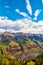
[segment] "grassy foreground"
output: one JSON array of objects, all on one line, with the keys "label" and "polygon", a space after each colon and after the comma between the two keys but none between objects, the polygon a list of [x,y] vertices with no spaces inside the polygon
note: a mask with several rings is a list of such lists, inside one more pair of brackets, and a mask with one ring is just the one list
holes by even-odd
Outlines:
[{"label": "grassy foreground", "polygon": [[39,56],[31,58],[29,58],[22,60],[18,60],[12,57],[13,58],[9,58],[4,55],[0,54],[0,65],[43,65],[43,53],[39,55]]}]

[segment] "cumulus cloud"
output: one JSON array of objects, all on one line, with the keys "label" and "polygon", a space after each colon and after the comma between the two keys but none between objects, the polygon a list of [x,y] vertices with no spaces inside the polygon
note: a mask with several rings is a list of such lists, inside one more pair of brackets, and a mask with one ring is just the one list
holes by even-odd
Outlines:
[{"label": "cumulus cloud", "polygon": [[33,23],[31,19],[23,18],[25,19],[19,19],[15,21],[10,20],[6,17],[2,17],[2,19],[0,16],[0,32],[7,32],[5,31],[12,33],[19,32],[30,33],[39,34],[43,34],[43,21],[34,22],[33,20]]},{"label": "cumulus cloud", "polygon": [[32,10],[29,0],[26,0],[26,5],[27,3],[26,7],[30,15],[32,15]]},{"label": "cumulus cloud", "polygon": [[1,18],[0,16],[0,29],[2,30],[9,31],[14,30],[12,31],[17,31],[21,30],[24,26],[25,24],[21,21],[23,20],[18,20],[14,21],[7,19],[5,18],[7,17],[3,17]]},{"label": "cumulus cloud", "polygon": [[5,29],[0,28],[0,33],[4,33],[5,31]]},{"label": "cumulus cloud", "polygon": [[34,14],[35,17],[32,19],[37,20],[38,15],[40,14],[41,10],[37,9]]}]

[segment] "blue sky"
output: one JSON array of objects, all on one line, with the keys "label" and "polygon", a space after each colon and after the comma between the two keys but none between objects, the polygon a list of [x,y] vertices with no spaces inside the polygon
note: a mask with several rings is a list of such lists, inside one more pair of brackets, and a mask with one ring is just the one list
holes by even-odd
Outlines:
[{"label": "blue sky", "polygon": [[26,0],[0,0],[0,16],[7,16],[9,19],[14,20],[23,18],[25,17],[21,15],[15,11],[15,9],[19,9],[21,11],[26,13],[30,16],[32,17],[30,18],[34,18],[34,14],[35,10],[40,9],[42,10],[40,14],[38,15],[38,19],[36,20],[43,20],[43,7],[42,0],[29,0],[31,5],[32,11],[32,15],[30,15],[26,7]]},{"label": "blue sky", "polygon": [[43,31],[43,0],[0,0],[0,31],[3,32],[7,32],[5,31],[10,32],[20,32],[33,33],[39,33],[37,34],[41,33],[42,35]]}]

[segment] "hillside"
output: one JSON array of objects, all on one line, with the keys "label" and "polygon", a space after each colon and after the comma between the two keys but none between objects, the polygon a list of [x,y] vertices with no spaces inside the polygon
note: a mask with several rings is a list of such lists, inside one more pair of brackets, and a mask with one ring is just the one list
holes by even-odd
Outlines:
[{"label": "hillside", "polygon": [[35,34],[23,33],[10,33],[6,32],[0,35],[0,40],[2,40],[2,42],[6,43],[11,41],[12,40],[13,40],[21,44],[22,43],[23,44],[27,43],[25,42],[29,40],[34,41],[35,40],[43,43],[43,34]]},{"label": "hillside", "polygon": [[[40,34],[39,35],[36,35],[36,34],[27,34],[27,33],[8,33],[8,32],[5,32],[6,33],[0,34],[0,48],[3,50],[3,54],[5,54],[7,57],[9,57],[9,58],[11,57],[14,56],[19,59],[19,54],[21,56],[21,60],[22,58],[32,57],[32,56],[36,56],[43,52],[42,50],[43,50],[43,41],[41,41],[37,37],[41,38],[41,35]],[[36,50],[38,50],[36,51]],[[43,35],[42,35],[43,36]],[[42,37],[43,38],[43,37]],[[22,56],[23,56],[23,57]]]}]

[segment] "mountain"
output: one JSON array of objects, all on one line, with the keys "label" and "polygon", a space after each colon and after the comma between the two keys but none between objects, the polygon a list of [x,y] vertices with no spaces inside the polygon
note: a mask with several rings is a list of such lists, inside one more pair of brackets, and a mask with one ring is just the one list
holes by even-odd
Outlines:
[{"label": "mountain", "polygon": [[38,41],[43,42],[43,34],[30,34],[32,35],[28,35],[28,38],[32,40],[34,39]]},{"label": "mountain", "polygon": [[[41,34],[35,34],[23,33],[19,32],[21,33],[12,33],[6,32],[0,35],[1,41],[0,42],[2,42],[4,44],[9,44],[13,39],[13,41],[18,43],[19,44],[24,44],[22,45],[29,44],[31,45],[34,44],[40,47],[41,48],[40,44],[41,44],[42,42],[43,44],[43,35]],[[38,42],[40,43],[39,45]]]},{"label": "mountain", "polygon": [[25,41],[31,40],[32,41],[36,40],[40,42],[43,42],[43,34],[35,34],[23,33],[12,33],[6,32],[2,34],[1,33],[0,37],[2,41],[2,42],[7,43],[11,41],[12,40],[13,40],[19,43],[20,44],[25,44],[27,42]]},{"label": "mountain", "polygon": [[[10,55],[12,56],[12,55],[15,56],[15,55],[23,54],[25,57],[28,57],[28,55],[30,55],[31,58],[31,55],[34,56],[36,54],[36,55],[39,55],[39,53],[41,53],[43,48],[43,35],[42,34],[29,34],[29,33],[22,33],[20,32],[20,33],[9,33],[9,32],[5,32],[6,33],[0,34],[0,42],[1,43],[0,45],[2,49],[4,47],[4,49],[3,49],[5,55],[7,55],[9,57]],[[3,45],[5,45],[3,46]],[[5,51],[5,50],[7,50]],[[29,54],[29,53],[31,53]],[[4,49],[5,49],[5,50]],[[37,50],[37,51],[36,51]],[[25,56],[26,55],[26,56]]]}]

